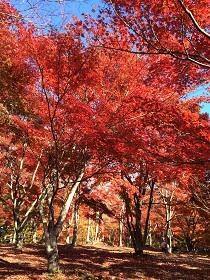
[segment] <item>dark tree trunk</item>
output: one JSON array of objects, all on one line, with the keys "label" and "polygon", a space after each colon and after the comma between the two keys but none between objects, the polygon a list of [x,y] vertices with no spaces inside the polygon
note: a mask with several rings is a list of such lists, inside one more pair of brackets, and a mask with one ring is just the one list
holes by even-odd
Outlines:
[{"label": "dark tree trunk", "polygon": [[143,241],[141,221],[142,212],[141,208],[142,206],[142,202],[141,202],[138,194],[136,192],[134,195],[135,213],[136,220],[134,229],[135,247],[135,255],[142,255],[143,253],[144,243]]},{"label": "dark tree trunk", "polygon": [[143,254],[144,244],[143,245],[143,240],[142,236],[141,231],[139,228],[138,230],[134,232],[134,239],[135,245],[134,243],[135,255],[138,256],[139,256]]},{"label": "dark tree trunk", "polygon": [[132,212],[131,207],[131,201],[126,192],[125,190],[124,194],[124,198],[126,209],[126,216],[128,229],[130,234],[133,246],[135,253],[136,256],[139,256],[143,254],[144,243],[143,240],[141,222],[141,202],[139,197],[137,193],[134,194],[134,209],[135,213]]},{"label": "dark tree trunk", "polygon": [[185,239],[187,250],[188,252],[192,252],[195,248],[195,244],[190,236],[186,236]]},{"label": "dark tree trunk", "polygon": [[151,234],[151,232],[149,232],[149,227],[150,229],[149,225],[150,219],[150,215],[153,202],[153,195],[155,183],[156,182],[152,181],[150,187],[150,193],[149,202],[148,206],[146,219],[144,231],[144,245],[145,245],[149,234]]}]

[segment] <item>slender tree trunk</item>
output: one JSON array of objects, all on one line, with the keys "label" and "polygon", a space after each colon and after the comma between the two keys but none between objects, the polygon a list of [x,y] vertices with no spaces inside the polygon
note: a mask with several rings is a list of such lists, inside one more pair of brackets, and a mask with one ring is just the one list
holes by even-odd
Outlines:
[{"label": "slender tree trunk", "polygon": [[35,220],[33,219],[31,224],[32,230],[31,228],[32,234],[32,243],[36,244],[37,242],[37,224]]},{"label": "slender tree trunk", "polygon": [[32,241],[35,245],[37,242],[37,234],[36,230],[35,230],[32,236]]},{"label": "slender tree trunk", "polygon": [[147,214],[146,219],[144,231],[144,245],[145,245],[147,240],[148,234],[149,224],[150,220],[150,216],[153,200],[153,195],[155,183],[153,181],[150,186],[150,193],[149,202],[147,210]]},{"label": "slender tree trunk", "polygon": [[135,216],[136,220],[135,225],[133,231],[134,229],[135,247],[135,253],[138,257],[138,255],[142,255],[143,253],[144,244],[143,239],[142,233],[141,218],[142,213],[141,212],[142,202],[141,202],[138,194],[136,193],[134,194],[135,212]]},{"label": "slender tree trunk", "polygon": [[162,197],[165,205],[166,221],[165,239],[166,243],[167,243],[166,250],[167,253],[172,253],[172,237],[173,237],[172,233],[171,224],[173,216],[173,211],[171,203],[173,198],[173,190],[172,192],[166,189],[164,190],[162,190]]},{"label": "slender tree trunk", "polygon": [[[169,219],[167,222],[166,230],[166,234],[167,248],[167,253],[172,253],[172,236],[171,223]],[[169,214],[170,216],[170,211]]]},{"label": "slender tree trunk", "polygon": [[96,219],[95,224],[96,222],[95,227],[95,237],[94,239],[97,243],[99,240],[99,221],[100,223],[99,218],[99,213],[97,210],[96,215]]},{"label": "slender tree trunk", "polygon": [[13,230],[12,243],[13,244],[17,243],[16,242],[16,231],[14,226]]},{"label": "slender tree trunk", "polygon": [[120,215],[119,226],[119,246],[122,247],[123,245],[123,232],[124,218],[125,204],[123,203]]},{"label": "slender tree trunk", "polygon": [[77,237],[79,222],[79,202],[77,201],[75,202],[74,213],[74,226],[73,230],[72,243],[72,244],[70,245],[75,246],[77,241]]},{"label": "slender tree trunk", "polygon": [[91,226],[91,220],[89,216],[88,218],[87,231],[86,239],[86,243],[89,243],[90,241]]},{"label": "slender tree trunk", "polygon": [[148,238],[149,246],[152,246],[152,231],[151,222],[149,222],[148,234]]}]

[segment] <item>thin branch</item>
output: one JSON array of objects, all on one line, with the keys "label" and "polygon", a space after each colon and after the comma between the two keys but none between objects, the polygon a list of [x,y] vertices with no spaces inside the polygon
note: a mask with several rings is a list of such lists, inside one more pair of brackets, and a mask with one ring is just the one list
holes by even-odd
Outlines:
[{"label": "thin branch", "polygon": [[196,29],[200,32],[208,39],[210,39],[210,34],[208,33],[202,28],[201,27],[198,23],[197,21],[190,10],[186,7],[182,0],[177,0],[186,14],[189,16],[192,22]]}]

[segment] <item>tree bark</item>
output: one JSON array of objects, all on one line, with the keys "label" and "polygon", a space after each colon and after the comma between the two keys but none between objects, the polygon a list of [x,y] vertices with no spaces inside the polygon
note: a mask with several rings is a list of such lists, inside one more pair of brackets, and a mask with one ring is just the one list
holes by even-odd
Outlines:
[{"label": "tree bark", "polygon": [[22,230],[19,231],[18,229],[16,232],[16,237],[15,244],[16,248],[21,250],[23,247],[24,236]]},{"label": "tree bark", "polygon": [[94,239],[97,243],[99,240],[99,224],[100,220],[99,216],[100,214],[98,210],[96,213],[95,229],[95,238]]},{"label": "tree bark", "polygon": [[166,248],[166,252],[168,253],[172,253],[172,237],[173,237],[172,233],[171,224],[173,216],[173,212],[172,205],[171,205],[173,197],[174,191],[170,191],[166,189],[164,191],[163,189],[161,193],[163,201],[165,206],[166,224],[165,237],[165,241],[167,245]]},{"label": "tree bark", "polygon": [[86,243],[89,243],[90,241],[91,226],[91,220],[89,216],[88,218],[87,231],[86,239]]},{"label": "tree bark", "polygon": [[57,238],[55,230],[52,228],[53,229],[48,229],[45,233],[45,241],[46,249],[48,264],[48,272],[54,274],[59,272],[59,259],[57,243]]},{"label": "tree bark", "polygon": [[124,213],[125,207],[124,203],[123,203],[120,215],[119,226],[119,247],[122,247],[123,245],[123,233],[124,217]]},{"label": "tree bark", "polygon": [[153,195],[155,183],[154,180],[150,185],[150,191],[149,204],[148,206],[146,219],[144,231],[144,244],[145,246],[148,236],[149,225],[150,219],[150,215],[153,202]]},{"label": "tree bark", "polygon": [[131,209],[131,200],[128,196],[127,192],[125,190],[124,192],[124,199],[126,210],[126,216],[128,229],[130,234],[133,246],[135,253],[136,256],[142,255],[144,246],[142,233],[141,220],[141,207],[142,207],[140,199],[137,193],[134,194],[134,200],[133,198],[134,204],[134,209],[135,213],[133,218],[133,213]]},{"label": "tree bark", "polygon": [[[72,185],[67,195],[65,203],[62,206],[56,223],[55,221],[54,204],[54,200],[57,189],[54,189],[54,186],[50,184],[43,186],[43,195],[40,201],[39,211],[41,216],[45,234],[45,241],[48,263],[48,272],[54,274],[59,272],[59,259],[57,243],[57,239],[59,235],[62,230],[63,225],[75,194],[78,189],[82,179],[84,175],[84,170],[82,170],[76,181]],[[47,204],[47,207],[44,206]]]},{"label": "tree bark", "polygon": [[74,211],[74,226],[73,230],[72,243],[71,245],[74,247],[75,246],[77,241],[77,237],[79,222],[79,202],[77,201],[75,202]]}]

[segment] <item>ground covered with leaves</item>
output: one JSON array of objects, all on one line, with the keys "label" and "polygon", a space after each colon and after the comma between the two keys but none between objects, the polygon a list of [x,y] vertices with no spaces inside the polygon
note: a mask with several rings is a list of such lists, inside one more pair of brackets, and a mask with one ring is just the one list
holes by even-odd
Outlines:
[{"label": "ground covered with leaves", "polygon": [[47,263],[45,257],[44,246],[27,246],[21,251],[16,250],[10,245],[2,245],[0,252],[0,279],[23,280],[27,279],[40,280],[45,280],[90,279],[102,279],[153,279],[188,279],[192,280],[205,279],[210,279],[210,257],[202,255],[184,254],[177,254],[167,255],[161,252],[153,250],[146,250],[144,256],[137,258],[133,256],[131,249],[124,248],[97,246],[80,246],[73,248],[66,246],[59,246],[61,271],[57,276],[53,276],[46,273],[46,267]]}]

